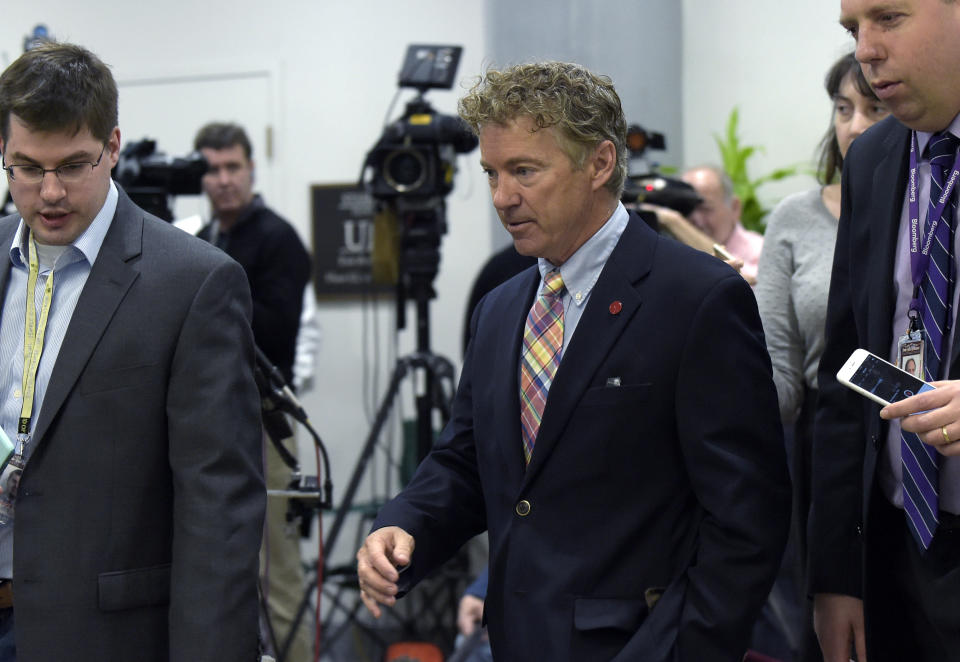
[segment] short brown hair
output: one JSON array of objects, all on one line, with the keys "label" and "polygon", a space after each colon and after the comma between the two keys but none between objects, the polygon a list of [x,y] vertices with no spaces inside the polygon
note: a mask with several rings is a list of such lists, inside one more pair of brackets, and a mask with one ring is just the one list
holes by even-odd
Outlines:
[{"label": "short brown hair", "polygon": [[478,136],[482,126],[488,124],[504,124],[519,117],[530,117],[539,128],[556,127],[560,146],[577,168],[581,168],[589,154],[605,140],[610,140],[615,147],[617,158],[616,166],[605,187],[619,199],[627,175],[626,122],[620,100],[609,77],[594,74],[579,64],[548,61],[517,65],[500,71],[491,69],[478,79],[472,89],[459,102],[459,114]]},{"label": "short brown hair", "polygon": [[6,140],[9,134],[11,113],[34,131],[52,132],[71,131],[75,134],[85,128],[97,139],[105,143],[118,125],[118,93],[116,83],[108,66],[90,51],[78,45],[48,41],[29,50],[15,60],[0,76],[0,137]]},{"label": "short brown hair", "polygon": [[206,125],[199,130],[194,141],[194,149],[198,151],[207,148],[217,150],[228,149],[237,145],[241,146],[248,161],[252,159],[252,145],[244,129],[237,124],[218,122],[213,122]]}]

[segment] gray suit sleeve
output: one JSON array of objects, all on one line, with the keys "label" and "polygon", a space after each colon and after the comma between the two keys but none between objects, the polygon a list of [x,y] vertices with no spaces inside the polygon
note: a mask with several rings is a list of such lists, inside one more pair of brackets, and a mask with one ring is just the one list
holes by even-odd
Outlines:
[{"label": "gray suit sleeve", "polygon": [[214,268],[200,287],[184,322],[176,350],[167,392],[169,459],[173,473],[174,495],[170,619],[170,654],[172,660],[210,661],[221,660],[256,660],[258,652],[257,586],[258,558],[265,504],[262,464],[259,398],[253,375],[253,342],[250,327],[250,295],[244,273],[237,263],[224,261]]}]

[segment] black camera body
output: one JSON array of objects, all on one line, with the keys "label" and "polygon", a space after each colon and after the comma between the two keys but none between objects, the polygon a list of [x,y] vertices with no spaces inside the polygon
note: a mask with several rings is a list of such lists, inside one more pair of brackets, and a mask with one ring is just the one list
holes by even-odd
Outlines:
[{"label": "black camera body", "polygon": [[193,152],[184,157],[172,157],[156,150],[156,140],[146,139],[128,143],[121,152],[119,160],[111,175],[124,189],[134,202],[149,212],[168,221],[173,220],[167,199],[172,195],[194,195],[202,193],[202,178],[208,169],[208,164],[199,152]]},{"label": "black camera body", "polygon": [[649,132],[639,125],[633,124],[628,127],[627,136],[627,146],[632,162],[640,162],[643,166],[640,172],[634,172],[627,177],[621,199],[624,204],[633,205],[640,203],[646,203],[669,208],[685,216],[689,215],[702,201],[692,186],[678,179],[662,175],[647,165],[644,157],[647,149],[662,150],[666,149],[666,141],[663,133]]},{"label": "black camera body", "polygon": [[400,197],[428,198],[447,195],[453,188],[456,155],[469,152],[477,146],[478,140],[466,124],[458,117],[437,113],[421,96],[409,103],[403,116],[388,126],[368,155],[365,166],[371,169],[368,191],[377,199],[389,199]]},{"label": "black camera body", "polygon": [[394,203],[399,197],[416,206],[434,206],[430,199],[441,199],[453,189],[456,155],[469,152],[477,146],[479,140],[459,117],[437,113],[423,97],[430,88],[451,89],[462,52],[461,46],[412,44],[408,47],[398,81],[400,88],[415,88],[420,93],[407,106],[402,117],[388,125],[372,149],[368,152],[364,166],[366,187],[372,196],[381,202]]},{"label": "black camera body", "polygon": [[692,186],[681,180],[653,173],[644,175],[634,175],[627,178],[621,200],[625,204],[646,203],[669,208],[687,217],[702,201]]}]

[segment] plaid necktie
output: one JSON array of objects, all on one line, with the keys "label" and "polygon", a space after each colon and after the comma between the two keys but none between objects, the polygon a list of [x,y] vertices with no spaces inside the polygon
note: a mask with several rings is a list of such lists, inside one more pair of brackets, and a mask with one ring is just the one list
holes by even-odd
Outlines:
[{"label": "plaid necktie", "polygon": [[[942,352],[949,346],[945,340],[950,334],[952,296],[954,279],[953,244],[956,196],[951,194],[952,200],[946,205],[930,246],[928,268],[921,284],[923,302],[922,321],[926,337],[924,357],[925,381],[935,381],[941,377],[941,366],[946,367],[949,361],[941,361]],[[904,507],[907,517],[909,529],[923,550],[929,547],[939,522],[939,455],[933,447],[921,442],[914,433],[901,432],[901,458]],[[932,135],[927,148],[931,169],[930,201],[928,205],[927,228],[931,221],[932,212],[939,199],[953,163],[960,140],[946,132]]]},{"label": "plaid necktie", "polygon": [[560,362],[563,338],[563,310],[562,297],[564,286],[559,270],[553,270],[546,275],[544,285],[527,318],[523,339],[520,378],[521,422],[525,461],[529,464],[540,425],[549,389]]}]

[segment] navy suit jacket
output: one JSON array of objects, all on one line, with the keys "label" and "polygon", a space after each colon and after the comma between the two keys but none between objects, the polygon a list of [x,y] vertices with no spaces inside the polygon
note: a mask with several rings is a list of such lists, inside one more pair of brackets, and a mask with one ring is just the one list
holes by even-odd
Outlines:
[{"label": "navy suit jacket", "polygon": [[775,390],[753,293],[743,279],[720,260],[660,237],[634,214],[599,277],[552,384],[532,460],[525,469],[520,430],[518,367],[523,327],[541,276],[531,267],[487,295],[478,306],[451,420],[408,487],[380,511],[375,527],[398,524],[417,541],[411,565],[401,573],[401,589],[407,590],[477,533],[489,530],[491,571],[484,615],[496,660],[686,660],[702,662],[739,660],[746,648],[749,633],[779,566],[788,526],[790,493]]},{"label": "navy suit jacket", "polygon": [[[811,512],[809,524],[809,590],[814,593],[835,593],[863,597],[864,554],[870,554],[868,516],[873,493],[878,459],[887,441],[888,424],[879,417],[880,406],[838,383],[836,373],[854,350],[861,347],[886,358],[892,343],[892,321],[895,307],[894,264],[903,202],[908,179],[908,161],[911,131],[891,116],[856,138],[845,161],[841,193],[842,209],[835,252],[826,325],[826,344],[818,375],[820,391],[815,429]],[[948,378],[960,379],[960,362],[956,359],[960,344],[954,343]]]},{"label": "navy suit jacket", "polygon": [[[14,524],[15,637],[19,662],[133,660],[250,661],[258,660],[257,569],[264,508],[259,397],[252,375],[253,357],[249,291],[243,269],[218,249],[144,212],[121,191],[117,209],[66,331],[34,429],[33,451],[21,477]],[[8,250],[20,216],[0,218],[0,246]],[[0,293],[6,293],[11,261],[0,269]]]}]

